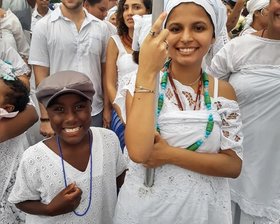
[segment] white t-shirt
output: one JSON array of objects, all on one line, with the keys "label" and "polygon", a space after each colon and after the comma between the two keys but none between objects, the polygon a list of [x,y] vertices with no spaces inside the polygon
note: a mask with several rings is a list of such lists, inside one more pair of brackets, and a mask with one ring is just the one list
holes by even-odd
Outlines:
[{"label": "white t-shirt", "polygon": [[[228,80],[235,90],[242,116],[244,139],[244,159],[241,174],[237,179],[231,180],[231,191],[233,201],[237,202],[243,211],[247,214],[268,219],[268,223],[276,223],[275,221],[280,219],[280,174],[279,176],[280,165],[279,161],[280,155],[280,140],[279,135],[280,113],[280,44],[280,40],[272,40],[249,34],[232,39],[224,48],[219,51],[213,59],[211,67],[212,74]],[[260,221],[255,223],[264,223]]]},{"label": "white t-shirt", "polygon": [[[92,198],[90,208],[85,216],[79,217],[72,212],[65,214],[52,217],[48,216],[40,216],[27,214],[26,219],[26,224],[75,223],[83,224],[96,223],[101,224],[111,224],[117,198],[116,178],[123,173],[126,168],[126,163],[121,152],[117,137],[112,131],[101,128],[91,128],[93,141],[92,146]],[[23,155],[16,178],[16,182],[9,198],[10,203],[17,203],[28,200],[38,200],[47,205],[59,192],[65,188],[61,162],[61,157],[48,148],[42,141],[26,149]],[[65,161],[64,162],[66,176],[68,184],[75,182],[79,188],[83,191],[81,202],[76,211],[82,213],[87,208],[89,200],[90,162],[84,172],[78,170]]]},{"label": "white t-shirt", "polygon": [[50,75],[51,75],[58,71],[71,70],[82,72],[88,76],[93,83],[95,91],[92,103],[92,117],[103,110],[103,99],[101,69],[101,63],[105,63],[106,47],[109,36],[107,27],[103,21],[101,21],[84,10],[86,16],[79,32],[73,22],[67,18],[63,16],[60,7],[58,7],[50,14],[41,19],[36,25],[33,33],[30,51],[29,64],[50,67]]},{"label": "white t-shirt", "polygon": [[19,20],[13,12],[9,9],[8,9],[5,16],[1,19],[1,26],[0,24],[2,36],[1,41],[2,42],[3,41],[7,43],[7,45],[14,48],[18,53],[27,57],[29,54],[29,45],[27,41],[20,22]]}]

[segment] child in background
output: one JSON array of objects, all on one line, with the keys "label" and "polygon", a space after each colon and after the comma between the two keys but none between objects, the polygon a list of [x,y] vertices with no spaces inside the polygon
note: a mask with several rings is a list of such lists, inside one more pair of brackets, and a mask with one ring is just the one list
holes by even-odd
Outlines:
[{"label": "child in background", "polygon": [[[0,59],[0,123],[1,127],[5,125],[6,120],[15,120],[15,122],[10,124],[9,129],[19,129],[20,133],[17,137],[11,138],[0,143],[0,174],[0,223],[24,223],[25,215],[21,212],[12,204],[7,200],[15,180],[15,175],[23,152],[28,146],[27,138],[22,127],[22,123],[16,117],[19,112],[21,117],[21,112],[26,110],[27,105],[29,101],[29,90],[25,85],[13,72],[11,66]],[[31,120],[33,115],[31,111],[30,117]],[[6,133],[10,130],[4,129]]]},{"label": "child in background", "polygon": [[120,150],[120,146],[117,137],[112,131],[102,128],[90,127],[91,121],[91,103],[94,93],[93,84],[87,76],[81,73],[72,71],[62,71],[45,78],[39,85],[36,94],[38,99],[46,108],[55,135],[32,146],[24,152],[17,175],[15,185],[9,197],[9,201],[16,204],[18,208],[27,213],[26,224],[61,223],[77,223],[81,224],[96,223],[111,224],[117,198],[117,187],[122,184],[125,173],[126,164]]}]

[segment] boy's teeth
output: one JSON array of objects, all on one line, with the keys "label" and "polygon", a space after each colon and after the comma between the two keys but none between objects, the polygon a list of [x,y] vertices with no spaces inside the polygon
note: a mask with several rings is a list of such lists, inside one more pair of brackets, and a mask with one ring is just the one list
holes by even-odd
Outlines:
[{"label": "boy's teeth", "polygon": [[75,127],[77,128],[71,128],[73,129],[67,128],[65,128],[65,131],[69,133],[70,132],[75,132],[79,130],[79,127]]}]

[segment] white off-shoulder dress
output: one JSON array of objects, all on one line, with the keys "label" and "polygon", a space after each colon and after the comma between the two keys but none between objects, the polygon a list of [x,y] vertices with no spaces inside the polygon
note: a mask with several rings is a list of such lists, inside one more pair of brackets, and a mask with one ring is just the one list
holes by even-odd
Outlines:
[{"label": "white off-shoulder dress", "polygon": [[[145,169],[142,165],[130,161],[124,184],[121,189],[119,195],[114,217],[115,224],[184,224],[188,223],[195,224],[232,224],[229,183],[227,178],[203,175],[174,165],[164,165],[155,169],[155,175],[154,184],[151,188],[144,185]],[[174,79],[175,84],[184,107],[186,111],[179,111],[176,100],[169,82],[167,84],[164,103],[158,122],[161,131],[161,135],[170,145],[178,147],[185,148],[204,136],[209,113],[204,106],[204,98],[202,95],[201,104],[201,110],[197,111],[192,110],[192,108],[196,94],[191,87],[183,85]],[[240,158],[242,158],[242,143],[243,137],[241,131],[242,124],[238,104],[234,101],[226,99],[222,97],[218,97],[218,83],[215,78],[215,95],[212,99],[212,112],[215,124],[212,132],[208,139],[197,151],[200,153],[217,153],[221,150],[233,149]],[[133,95],[135,83],[135,76],[122,92],[128,91]]]}]

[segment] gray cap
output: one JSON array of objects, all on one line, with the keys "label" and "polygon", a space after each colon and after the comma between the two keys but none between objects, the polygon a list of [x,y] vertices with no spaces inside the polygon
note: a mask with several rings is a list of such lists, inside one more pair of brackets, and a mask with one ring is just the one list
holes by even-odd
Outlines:
[{"label": "gray cap", "polygon": [[84,97],[92,101],[93,96],[95,92],[93,85],[90,79],[85,74],[78,72],[68,70],[70,71],[63,71],[57,72],[49,76],[40,83],[37,88],[36,92],[37,100],[41,103],[46,107],[48,107],[49,103],[54,99],[60,95],[67,93],[75,93]]}]

